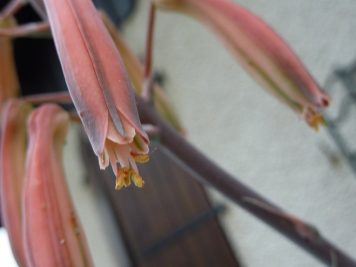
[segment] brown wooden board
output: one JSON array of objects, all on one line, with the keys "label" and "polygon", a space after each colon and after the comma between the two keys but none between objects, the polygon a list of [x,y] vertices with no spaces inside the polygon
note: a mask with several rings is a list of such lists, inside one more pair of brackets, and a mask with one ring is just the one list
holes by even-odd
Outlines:
[{"label": "brown wooden board", "polygon": [[239,266],[216,216],[223,208],[222,206],[212,207],[208,199],[204,188],[192,178],[192,174],[185,168],[164,149],[159,147],[152,152],[150,162],[146,164],[140,165],[140,172],[145,181],[143,190],[133,186],[118,191],[114,191],[114,176],[110,170],[103,172],[98,169],[97,160],[91,151],[90,147],[86,146],[84,150],[86,168],[90,177],[100,184],[108,198],[121,231],[133,266],[151,267],[170,266],[202,266],[206,267],[221,266],[227,267],[232,266]]}]

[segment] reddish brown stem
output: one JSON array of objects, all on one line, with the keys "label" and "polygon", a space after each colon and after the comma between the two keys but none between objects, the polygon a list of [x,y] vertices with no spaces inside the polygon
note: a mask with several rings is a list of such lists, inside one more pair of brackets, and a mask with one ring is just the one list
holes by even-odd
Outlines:
[{"label": "reddish brown stem", "polygon": [[25,1],[26,0],[11,0],[4,8],[0,13],[0,20],[3,20],[9,17],[14,15],[20,9],[26,4]]},{"label": "reddish brown stem", "polygon": [[19,37],[25,37],[34,34],[49,32],[49,26],[48,22],[37,22],[35,23],[30,23],[23,25],[13,27],[5,28],[0,28],[0,36]]},{"label": "reddish brown stem", "polygon": [[54,93],[50,93],[31,95],[25,96],[22,98],[26,101],[36,105],[38,104],[42,104],[48,102],[58,103],[65,104],[71,104],[72,102],[72,100],[68,92],[58,92]]},{"label": "reddish brown stem", "polygon": [[313,255],[326,264],[341,267],[356,267],[356,262],[342,251],[319,234],[317,230],[313,227],[294,216],[287,213],[246,186],[236,178],[227,173],[192,146],[185,139],[166,123],[159,116],[148,103],[138,97],[137,101],[140,115],[142,120],[146,123],[150,123],[157,126],[160,130],[160,140],[178,159],[195,173],[195,176],[200,182],[207,183],[240,206],[260,219]]},{"label": "reddish brown stem", "polygon": [[151,3],[150,5],[148,22],[148,26],[146,40],[145,60],[144,69],[144,81],[142,93],[142,97],[146,100],[150,100],[151,96],[152,85],[152,81],[153,49],[153,41],[154,35],[155,19],[156,7]]},{"label": "reddish brown stem", "polygon": [[[24,100],[31,103],[32,104],[37,105],[50,102],[60,104],[72,104],[72,100],[68,92],[55,92],[57,93],[52,93],[40,94],[24,96],[23,99]],[[81,123],[81,121],[79,115],[75,112],[69,112],[69,115],[72,122]]]}]

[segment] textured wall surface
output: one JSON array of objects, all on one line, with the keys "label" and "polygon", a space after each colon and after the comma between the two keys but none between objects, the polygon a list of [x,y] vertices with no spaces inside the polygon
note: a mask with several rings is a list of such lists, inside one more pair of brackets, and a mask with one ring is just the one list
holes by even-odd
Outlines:
[{"label": "textured wall surface", "polygon": [[[166,12],[159,12],[155,37],[155,69],[164,71],[167,75],[166,87],[188,131],[188,139],[228,171],[286,210],[317,226],[322,233],[348,253],[355,255],[356,247],[356,239],[353,235],[356,231],[356,179],[344,161],[337,166],[332,166],[321,148],[326,147],[338,153],[333,143],[324,130],[316,133],[307,127],[302,120],[265,92],[239,67],[222,45],[209,30],[187,17]],[[249,1],[237,0],[242,4],[259,15],[274,27],[291,45],[318,81],[323,85],[332,68],[350,64],[356,57],[356,2],[352,0],[336,1],[330,0],[300,1],[282,0],[254,0]],[[222,222],[235,249],[246,266],[256,267],[269,266],[322,266],[320,263],[278,234],[242,210],[230,204],[229,212],[222,218]],[[142,55],[144,48],[147,1],[139,1],[137,12],[124,28],[125,36],[136,52]],[[217,201],[227,201],[217,193],[212,192],[212,197]],[[349,133],[356,132],[355,126],[348,128]]]}]

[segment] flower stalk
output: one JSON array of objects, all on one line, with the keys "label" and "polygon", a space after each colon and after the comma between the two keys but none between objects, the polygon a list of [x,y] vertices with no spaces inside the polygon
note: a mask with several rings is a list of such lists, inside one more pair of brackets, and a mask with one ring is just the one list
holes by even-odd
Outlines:
[{"label": "flower stalk", "polygon": [[155,24],[156,10],[156,6],[152,3],[150,3],[148,18],[146,42],[145,58],[144,67],[144,80],[142,93],[142,97],[147,100],[151,99],[153,83],[152,78],[152,68],[153,62],[152,64],[153,56],[153,46],[154,32]]},{"label": "flower stalk", "polygon": [[[143,86],[145,83],[145,68],[138,58],[126,43],[109,18],[104,12],[101,12],[101,17],[113,40],[122,57],[124,63],[127,70],[134,89],[137,95],[143,95]],[[153,103],[155,108],[158,112],[165,119],[176,129],[180,132],[184,134],[185,130],[174,109],[172,104],[167,95],[162,88],[158,84],[153,82],[151,85],[152,87],[152,95],[151,99]],[[150,63],[152,60],[152,56],[146,56],[151,58]],[[151,70],[148,70],[147,73],[151,73]],[[150,65],[152,68],[152,62]]]},{"label": "flower stalk", "polygon": [[26,0],[12,0],[1,10],[0,15],[0,21],[3,20],[7,19],[10,17],[11,17],[20,9],[26,4]]},{"label": "flower stalk", "polygon": [[[356,261],[346,254],[320,234],[314,227],[291,215],[269,201],[256,192],[239,181],[238,177],[233,177],[210,160],[199,151],[162,119],[152,107],[143,100],[138,100],[138,104],[140,114],[143,122],[155,125],[159,128],[160,134],[161,148],[168,148],[175,158],[192,170],[196,179],[204,184],[208,184],[238,205],[258,218],[292,241],[327,265],[334,266],[352,267],[356,266]],[[333,265],[336,261],[338,265]]]},{"label": "flower stalk", "polygon": [[25,37],[29,36],[36,37],[41,35],[39,34],[43,34],[48,33],[49,29],[49,27],[48,22],[35,22],[33,23],[28,23],[24,25],[15,26],[3,28],[0,28],[0,38],[3,37],[9,37],[13,38],[18,37]]}]

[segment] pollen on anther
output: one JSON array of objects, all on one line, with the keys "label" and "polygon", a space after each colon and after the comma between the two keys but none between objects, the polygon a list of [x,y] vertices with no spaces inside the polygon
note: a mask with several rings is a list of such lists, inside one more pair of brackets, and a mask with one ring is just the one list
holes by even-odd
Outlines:
[{"label": "pollen on anther", "polygon": [[135,161],[135,162],[140,163],[147,163],[149,160],[149,155],[147,154],[132,154],[132,156]]}]

